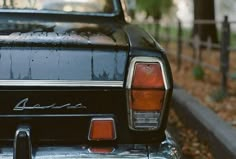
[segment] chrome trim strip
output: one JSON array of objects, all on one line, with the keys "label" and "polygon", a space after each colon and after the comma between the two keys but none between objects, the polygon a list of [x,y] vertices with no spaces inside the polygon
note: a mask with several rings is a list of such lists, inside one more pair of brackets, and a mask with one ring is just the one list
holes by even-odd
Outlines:
[{"label": "chrome trim strip", "polygon": [[131,60],[130,64],[127,78],[126,89],[128,89],[127,94],[127,101],[128,117],[128,121],[129,127],[131,130],[140,131],[153,131],[158,130],[162,121],[163,117],[163,112],[165,111],[165,107],[160,113],[160,121],[158,124],[157,128],[149,129],[135,129],[132,122],[133,110],[129,107],[130,101],[130,93],[132,82],[133,77],[134,73],[135,65],[137,62],[148,63],[159,63],[161,67],[163,79],[164,80],[165,92],[163,104],[164,107],[166,104],[166,99],[171,87],[170,88],[171,84],[170,81],[168,79],[166,69],[164,64],[161,59],[160,59],[157,57],[135,57]]},{"label": "chrome trim strip", "polygon": [[[50,117],[54,118],[63,117],[68,117],[66,118],[71,117],[71,118],[74,117],[95,117],[93,116],[100,117],[104,117],[104,114],[33,114],[35,115],[31,114],[27,114],[21,115],[16,114],[14,115],[15,114],[5,115],[1,115],[0,113],[0,118],[41,118]],[[110,115],[110,116],[113,114],[107,114],[105,115]]]},{"label": "chrome trim strip", "polygon": [[90,124],[88,136],[88,140],[90,141],[94,141],[94,140],[90,138],[91,129],[92,127],[92,122],[95,121],[100,121],[98,120],[104,121],[105,120],[112,121],[113,125],[113,129],[114,135],[113,141],[117,139],[116,127],[115,122],[113,118],[103,118],[105,117],[101,118],[97,117],[96,118],[92,118],[90,122]]},{"label": "chrome trim strip", "polygon": [[123,81],[89,81],[71,80],[0,80],[0,86],[33,86],[46,87],[50,86],[55,87],[123,87]]}]

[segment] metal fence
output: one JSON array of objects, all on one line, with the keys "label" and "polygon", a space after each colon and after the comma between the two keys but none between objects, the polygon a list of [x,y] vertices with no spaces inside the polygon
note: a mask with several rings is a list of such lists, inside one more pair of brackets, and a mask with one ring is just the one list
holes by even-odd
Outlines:
[{"label": "metal fence", "polygon": [[[183,23],[181,20],[177,20],[176,31],[174,36],[170,31],[170,27],[174,27],[169,25],[162,26],[161,22],[149,22],[135,23],[135,24],[145,28],[156,38],[163,43],[166,48],[168,53],[176,56],[177,62],[177,69],[180,70],[182,66],[182,62],[183,60],[198,64],[211,70],[212,71],[221,73],[221,88],[226,94],[227,92],[228,78],[232,76],[229,72],[230,66],[230,53],[236,50],[236,49],[230,46],[231,25],[236,24],[234,21],[229,21],[226,15],[222,21],[206,20],[197,20],[193,22],[194,25],[199,24],[203,25],[207,25],[211,24],[220,25],[221,34],[220,38],[219,43],[213,43],[210,37],[205,41],[201,41],[198,34],[196,34],[193,36],[188,36],[187,39],[183,37]],[[214,49],[219,51],[218,52],[220,56],[219,66],[215,66],[208,63],[202,60],[202,53],[201,48],[203,47],[209,51]],[[193,56],[187,56],[183,54],[183,47],[185,44],[190,45],[193,50]],[[170,51],[168,49],[169,44],[174,42],[177,45],[176,52]],[[165,32],[160,35],[160,27],[164,28]]]}]

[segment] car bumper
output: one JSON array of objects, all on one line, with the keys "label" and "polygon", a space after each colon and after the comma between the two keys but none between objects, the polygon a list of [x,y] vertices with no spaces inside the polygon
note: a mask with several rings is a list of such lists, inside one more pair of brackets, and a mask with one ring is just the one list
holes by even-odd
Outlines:
[{"label": "car bumper", "polygon": [[[66,146],[66,147],[62,146],[50,147],[40,147],[32,149],[32,154],[30,158],[35,159],[78,159],[83,158],[90,159],[94,158],[99,159],[109,158],[114,159],[124,158],[133,159],[131,158],[140,159],[181,159],[181,154],[176,143],[172,140],[171,136],[167,132],[167,137],[165,141],[158,145],[126,144],[121,144],[114,147],[93,147],[82,145],[70,147]],[[13,159],[13,152],[14,152],[13,148],[0,148],[0,159]],[[16,156],[14,159],[18,159]]]}]

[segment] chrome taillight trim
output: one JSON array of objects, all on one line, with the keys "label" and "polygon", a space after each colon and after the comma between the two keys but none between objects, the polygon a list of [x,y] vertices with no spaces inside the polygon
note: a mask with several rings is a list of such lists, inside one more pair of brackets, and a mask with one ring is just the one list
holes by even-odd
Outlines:
[{"label": "chrome taillight trim", "polygon": [[133,74],[134,74],[135,64],[139,62],[144,63],[159,63],[161,67],[163,78],[165,87],[165,91],[166,90],[170,89],[170,81],[168,80],[166,71],[164,63],[158,58],[156,57],[136,57],[132,59],[130,63],[127,79],[126,88],[130,89],[132,84]]},{"label": "chrome taillight trim", "polygon": [[[127,88],[127,101],[128,117],[128,121],[129,127],[131,130],[138,131],[154,131],[159,129],[161,123],[162,123],[164,111],[165,111],[165,106],[167,105],[167,101],[166,99],[171,88],[171,82],[168,78],[165,65],[162,60],[157,57],[135,57],[131,60],[130,64],[127,77],[126,90]],[[158,124],[157,128],[149,129],[135,129],[132,121],[133,117],[133,111],[130,107],[130,100],[131,102],[130,95],[131,89],[133,77],[135,69],[135,64],[140,62],[141,63],[159,63],[161,67],[163,79],[164,80],[165,92],[163,104],[163,109],[159,112],[160,114],[160,121]]]},{"label": "chrome taillight trim", "polygon": [[94,81],[76,80],[0,80],[0,86],[22,86],[35,87],[33,86],[40,87],[118,87],[122,88],[123,86],[123,81]]},{"label": "chrome taillight trim", "polygon": [[114,136],[113,140],[110,141],[113,141],[117,139],[116,127],[115,122],[116,121],[112,118],[99,118],[95,117],[97,118],[92,118],[90,122],[90,124],[88,136],[88,140],[90,141],[94,141],[94,140],[90,138],[90,135],[92,126],[92,122],[95,121],[111,121],[113,124],[113,128]]}]

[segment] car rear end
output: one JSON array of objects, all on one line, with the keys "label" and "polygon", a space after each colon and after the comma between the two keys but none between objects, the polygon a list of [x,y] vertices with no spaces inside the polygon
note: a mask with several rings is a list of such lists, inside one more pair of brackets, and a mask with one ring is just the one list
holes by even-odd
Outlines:
[{"label": "car rear end", "polygon": [[174,155],[176,150],[172,140],[167,137],[165,133],[165,126],[168,108],[167,106],[172,92],[172,83],[168,76],[170,72],[164,61],[159,57],[130,57],[128,50],[124,49],[114,50],[110,49],[106,50],[94,49],[50,49],[46,47],[23,47],[19,48],[9,47],[2,47],[1,52],[0,69],[1,85],[0,93],[1,97],[0,106],[0,127],[2,127],[0,132],[1,150],[0,156],[4,158],[48,158],[144,158],[151,158],[155,156],[163,155],[163,157]]},{"label": "car rear end", "polygon": [[[0,127],[0,158],[29,159],[55,159],[66,158],[70,159],[85,158],[141,158],[176,159],[180,158],[177,146],[169,134],[165,131],[167,122],[169,101],[170,101],[173,87],[170,68],[164,53],[154,45],[153,41],[148,37],[117,19],[124,15],[109,14],[111,6],[104,6],[108,11],[98,16],[91,14],[71,15],[73,21],[80,17],[82,22],[61,22],[60,16],[65,14],[53,12],[49,14],[44,12],[39,14],[39,22],[43,17],[43,22],[29,23],[32,13],[18,12],[2,12],[13,19],[20,17],[26,21],[20,23],[16,20],[10,21],[7,27],[0,31]],[[114,1],[116,5],[121,6],[120,1]],[[59,22],[51,23],[52,18]],[[116,22],[110,20],[113,15]],[[44,22],[46,18],[50,23]]]}]

